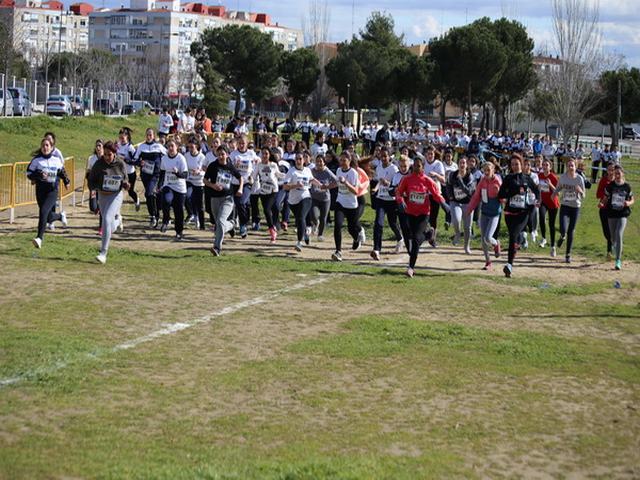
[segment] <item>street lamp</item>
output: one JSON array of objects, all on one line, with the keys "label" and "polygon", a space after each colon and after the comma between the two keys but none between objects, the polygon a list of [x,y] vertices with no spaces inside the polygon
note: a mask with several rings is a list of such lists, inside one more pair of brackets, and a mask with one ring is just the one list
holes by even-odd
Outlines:
[{"label": "street lamp", "polygon": [[347,86],[347,111],[349,111],[350,107],[350,83],[348,83]]}]

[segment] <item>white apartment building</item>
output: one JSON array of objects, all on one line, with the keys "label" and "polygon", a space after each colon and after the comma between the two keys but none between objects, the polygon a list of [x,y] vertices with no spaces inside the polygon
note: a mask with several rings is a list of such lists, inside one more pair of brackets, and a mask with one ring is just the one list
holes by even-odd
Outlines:
[{"label": "white apartment building", "polygon": [[88,49],[88,33],[89,19],[88,14],[92,9],[91,5],[80,3],[72,5],[66,12],[62,3],[55,0],[44,2],[37,0],[5,0],[0,2],[0,21],[8,26],[11,33],[14,49],[22,53],[24,57],[32,67],[44,63],[43,61],[60,52],[72,52],[76,53]]},{"label": "white apartment building", "polygon": [[166,92],[173,96],[190,94],[197,88],[199,80],[194,62],[190,54],[191,43],[199,38],[203,31],[208,28],[222,27],[228,24],[248,24],[270,34],[275,42],[282,44],[289,51],[303,46],[303,31],[272,24],[268,15],[245,12],[228,11],[223,6],[209,6],[199,3],[181,3],[177,0],[130,0],[130,8],[117,10],[99,9],[92,12],[89,17],[89,47],[109,50],[119,57],[121,62],[136,65],[152,84],[151,89]]}]

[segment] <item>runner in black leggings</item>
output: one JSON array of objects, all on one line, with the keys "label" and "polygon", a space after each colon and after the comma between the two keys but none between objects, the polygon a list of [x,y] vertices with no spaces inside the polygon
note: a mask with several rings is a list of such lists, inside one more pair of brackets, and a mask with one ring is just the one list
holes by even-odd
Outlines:
[{"label": "runner in black leggings", "polygon": [[498,193],[498,197],[505,206],[505,220],[509,233],[508,263],[504,267],[503,271],[506,277],[511,277],[517,246],[518,239],[528,222],[530,210],[536,204],[531,202],[531,192],[535,197],[535,202],[539,202],[539,189],[530,176],[522,173],[522,167],[523,161],[521,155],[515,154],[511,158],[511,173],[505,177]]}]

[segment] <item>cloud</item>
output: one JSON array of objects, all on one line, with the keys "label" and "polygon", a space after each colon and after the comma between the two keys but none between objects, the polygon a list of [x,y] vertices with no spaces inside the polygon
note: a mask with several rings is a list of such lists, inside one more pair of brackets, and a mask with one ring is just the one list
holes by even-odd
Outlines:
[{"label": "cloud", "polygon": [[442,27],[439,21],[432,15],[422,15],[418,20],[418,22],[412,26],[412,31],[415,36],[420,38],[429,39],[437,36],[442,33]]}]

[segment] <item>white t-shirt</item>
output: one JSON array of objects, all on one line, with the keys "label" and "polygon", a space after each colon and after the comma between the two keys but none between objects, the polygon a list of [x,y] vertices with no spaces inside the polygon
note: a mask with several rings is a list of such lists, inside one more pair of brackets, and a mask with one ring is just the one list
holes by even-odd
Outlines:
[{"label": "white t-shirt", "polygon": [[326,155],[326,154],[328,150],[328,147],[325,142],[321,145],[317,145],[319,144],[315,143],[311,146],[310,150],[312,158],[315,160],[318,155],[323,154],[321,155]]},{"label": "white t-shirt", "polygon": [[358,187],[359,184],[357,171],[352,168],[344,172],[341,167],[336,172],[336,176],[338,183],[338,193],[336,201],[345,208],[350,209],[357,208],[358,204],[356,193],[351,192],[341,180],[341,178],[353,186]]},{"label": "white t-shirt", "polygon": [[300,170],[295,167],[291,167],[285,176],[284,181],[285,184],[296,184],[301,181],[302,187],[289,190],[288,203],[291,205],[295,205],[301,202],[303,199],[311,197],[310,190],[310,183],[313,178],[312,172],[307,166]]},{"label": "white t-shirt", "polygon": [[[379,181],[383,179],[391,182],[394,176],[398,171],[398,169],[395,165],[390,163],[385,169],[381,163],[376,167],[375,174],[375,180],[379,182]],[[390,201],[394,200],[394,197],[389,194],[389,185],[386,186],[379,183],[377,188],[377,192],[376,196],[379,200]]]},{"label": "white t-shirt", "polygon": [[174,171],[174,167],[180,173],[189,171],[185,157],[179,153],[175,157],[171,158],[168,154],[162,157],[160,169],[165,172],[163,187],[167,186],[178,193],[187,193],[186,179],[177,177]]},{"label": "white t-shirt", "polygon": [[[199,186],[200,187],[204,186],[203,180],[205,172],[206,167],[204,166],[205,160],[205,155],[199,152],[194,156],[189,152],[184,154],[187,165],[189,172],[187,179],[188,182],[195,186]],[[192,173],[195,169],[198,173]]]},{"label": "white t-shirt", "polygon": [[173,127],[173,120],[172,116],[167,113],[168,114],[161,114],[159,119],[158,126],[158,131],[159,133],[168,134],[170,130],[171,127]]},{"label": "white t-shirt", "polygon": [[87,163],[87,169],[90,170],[98,160],[98,156],[95,154],[94,154],[90,156]]},{"label": "white t-shirt", "polygon": [[118,144],[117,151],[117,156],[121,157],[125,162],[125,168],[128,175],[136,172],[135,166],[126,162],[133,160],[136,152],[135,148],[129,143],[127,144]]},{"label": "white t-shirt", "polygon": [[[251,176],[254,168],[254,164],[259,161],[259,157],[256,155],[254,150],[249,149],[244,152],[241,152],[237,150],[233,151],[230,156],[231,163],[240,173],[245,183]],[[232,181],[233,184],[238,185],[239,181],[234,177]]]},{"label": "white t-shirt", "polygon": [[425,161],[424,164],[424,171],[425,175],[432,179],[438,186],[441,192],[441,186],[439,180],[430,176],[430,172],[434,172],[445,177],[446,180],[445,169],[443,163],[439,160],[435,160],[430,164]]},{"label": "white t-shirt", "polygon": [[262,162],[256,165],[253,173],[254,179],[254,184],[258,183],[259,187],[255,192],[261,195],[268,195],[276,192],[279,190],[278,185],[278,178],[277,173],[279,173],[278,165],[273,162],[269,162],[266,164]]}]

